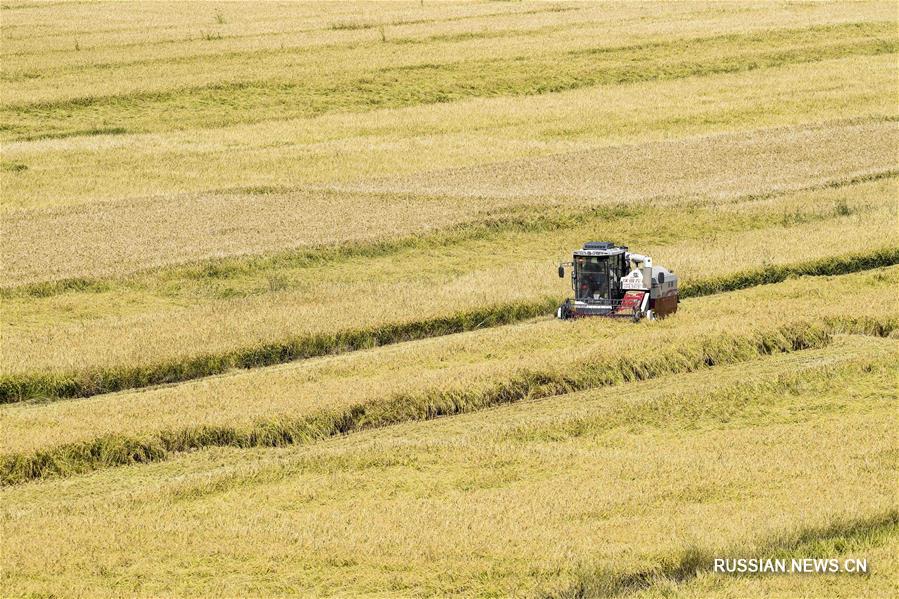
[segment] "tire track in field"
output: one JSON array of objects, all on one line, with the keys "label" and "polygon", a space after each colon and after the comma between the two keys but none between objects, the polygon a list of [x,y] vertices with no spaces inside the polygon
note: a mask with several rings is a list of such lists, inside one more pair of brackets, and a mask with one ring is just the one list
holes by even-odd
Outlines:
[{"label": "tire track in field", "polygon": [[[343,353],[386,345],[504,325],[540,316],[551,316],[563,297],[544,297],[530,302],[496,306],[434,318],[363,329],[345,330],[332,333],[293,337],[277,343],[234,350],[225,353],[201,355],[187,360],[178,360],[143,366],[71,371],[63,374],[43,373],[7,374],[0,376],[0,403],[13,403],[41,398],[52,400],[84,397],[125,390],[186,381],[224,373],[230,370],[257,368],[320,356]],[[899,264],[899,247],[888,247],[873,252],[749,270],[722,276],[685,282],[681,288],[681,297],[686,299],[779,282],[798,276],[840,275]]]}]

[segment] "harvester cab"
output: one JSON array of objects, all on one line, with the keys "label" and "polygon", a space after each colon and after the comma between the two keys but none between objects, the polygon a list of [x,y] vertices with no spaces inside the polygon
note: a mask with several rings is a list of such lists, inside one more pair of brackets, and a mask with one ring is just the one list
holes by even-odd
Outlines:
[{"label": "harvester cab", "polygon": [[574,251],[572,261],[560,265],[558,271],[559,277],[564,278],[566,265],[571,268],[570,274],[574,297],[568,299],[558,308],[557,317],[561,319],[577,318],[587,316],[628,317],[637,321],[642,318],[657,319],[676,312],[678,303],[678,278],[674,273],[663,267],[654,266],[651,257],[628,252],[627,246],[617,246],[610,242],[588,242],[580,249]]}]

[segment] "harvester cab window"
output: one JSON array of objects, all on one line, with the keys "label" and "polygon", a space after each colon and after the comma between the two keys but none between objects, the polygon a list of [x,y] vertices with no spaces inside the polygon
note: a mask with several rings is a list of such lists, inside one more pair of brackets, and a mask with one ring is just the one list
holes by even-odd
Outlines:
[{"label": "harvester cab window", "polygon": [[578,257],[576,261],[576,297],[580,300],[609,300],[610,296],[610,281],[614,276],[610,277],[609,262],[607,257],[586,256],[588,257]]}]

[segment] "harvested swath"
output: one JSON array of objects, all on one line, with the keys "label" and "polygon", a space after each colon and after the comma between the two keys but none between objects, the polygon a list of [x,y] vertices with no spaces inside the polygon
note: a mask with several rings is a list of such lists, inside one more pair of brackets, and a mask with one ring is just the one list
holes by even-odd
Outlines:
[{"label": "harvested swath", "polygon": [[[7,105],[0,110],[14,132],[26,137],[38,132],[81,131],[97,127],[100,122],[115,121],[130,131],[162,131],[174,129],[219,127],[232,124],[312,116],[338,111],[363,111],[438,103],[476,97],[536,95],[586,87],[740,72],[849,56],[889,54],[897,48],[889,37],[891,22],[862,22],[668,41],[611,48],[583,46],[574,49],[562,36],[562,51],[543,46],[541,54],[515,52],[494,58],[466,61],[458,54],[448,62],[444,49],[435,43],[428,53],[388,53],[405,58],[384,61],[377,69],[361,70],[356,52],[330,58],[327,75],[317,69],[324,57],[308,56],[298,65],[295,56],[275,56],[279,64],[268,64],[258,57],[236,61],[243,73],[229,73],[229,80],[198,76],[195,65],[187,65],[181,81],[175,83],[171,65],[156,66],[166,82],[164,89],[147,89],[148,80],[138,87],[127,77],[105,77],[119,89],[92,90],[89,95]],[[471,48],[483,56],[486,49],[474,42]],[[691,48],[689,59],[681,52],[686,42]],[[144,75],[147,69],[139,67],[134,70]],[[182,79],[189,73],[195,81]]]},{"label": "harvested swath", "polygon": [[[828,331],[879,336],[891,335],[897,324],[896,314],[884,313],[896,279],[869,273],[835,278],[826,282],[804,280],[693,301],[681,319],[645,326],[588,319],[567,326],[551,320],[543,320],[278,367],[239,372],[220,377],[142,391],[104,395],[80,401],[9,405],[2,409],[4,435],[0,450],[23,455],[62,445],[77,446],[100,439],[141,439],[160,431],[171,431],[178,438],[244,438],[233,431],[269,431],[276,439],[278,429],[299,440],[320,430],[342,430],[344,423],[371,422],[379,412],[388,423],[399,416],[420,417],[479,407],[521,397],[658,376],[670,370],[689,370],[811,344],[826,343]],[[801,320],[786,307],[798,294],[809,298]],[[385,406],[385,398],[402,398],[399,403]],[[891,349],[893,342],[887,340],[881,348]]]},{"label": "harvested swath", "polygon": [[417,339],[444,335],[505,324],[549,313],[557,306],[558,298],[550,298],[537,302],[496,306],[436,318],[385,325],[372,329],[343,330],[327,333],[289,338],[280,343],[244,348],[221,354],[199,355],[188,360],[89,372],[73,372],[56,375],[0,375],[0,404],[42,397],[83,397],[133,388],[184,381],[225,372],[237,368],[257,368],[312,357],[346,352]]},{"label": "harvested swath", "polygon": [[723,198],[795,188],[829,177],[849,176],[894,169],[899,148],[899,130],[890,119],[882,122],[840,123],[767,129],[629,146],[620,146],[462,168],[445,169],[404,177],[337,185],[330,188],[348,191],[398,192],[471,197],[560,197],[594,202],[613,199],[636,202],[652,202],[673,197],[696,195],[715,198]]},{"label": "harvested swath", "polygon": [[[505,233],[555,231],[577,227],[600,219],[608,221],[638,216],[639,212],[624,206],[595,207],[572,212],[564,210],[548,210],[534,206],[516,208],[511,205],[494,216],[488,211],[475,218],[440,228],[430,229],[434,222],[440,222],[437,212],[419,211],[429,218],[426,229],[415,235],[401,235],[396,229],[402,226],[402,219],[394,219],[387,225],[394,228],[380,239],[368,241],[350,241],[334,245],[315,245],[310,248],[260,255],[240,255],[151,268],[134,273],[108,277],[98,276],[65,278],[0,288],[0,297],[46,297],[69,291],[106,291],[118,287],[152,287],[154,279],[172,281],[210,277],[226,279],[247,275],[259,276],[268,272],[275,276],[282,269],[330,265],[358,258],[370,258],[399,254],[405,250],[434,250],[468,241],[487,239],[493,235]],[[365,211],[385,198],[377,195],[363,200],[355,213],[366,226],[372,222]],[[457,208],[464,213],[471,209],[458,207],[452,198],[434,199],[449,214]],[[387,202],[392,208],[399,204],[408,208],[402,195]],[[855,184],[860,180],[830,183],[836,187]],[[296,218],[297,211],[289,210],[285,218]],[[872,178],[892,178],[894,173],[886,173]],[[336,204],[341,196],[334,195]],[[383,230],[372,235],[382,236]]]},{"label": "harvested swath", "polygon": [[50,280],[127,274],[135,271],[204,259],[337,244],[389,242],[398,237],[419,234],[469,221],[488,220],[504,211],[528,203],[539,206],[582,209],[585,198],[592,205],[649,204],[698,196],[716,199],[781,192],[892,172],[899,143],[899,130],[889,121],[779,128],[616,147],[444,172],[398,182],[371,181],[352,186],[352,192],[307,191],[174,196],[36,211],[15,211],[1,216],[5,234],[1,242],[4,287]]},{"label": "harvested swath", "polygon": [[[8,517],[3,540],[5,557],[17,565],[6,585],[22,593],[67,590],[130,589],[146,595],[166,585],[173,570],[192,583],[182,594],[206,596],[214,589],[228,595],[277,592],[287,580],[294,591],[359,595],[376,588],[390,594],[518,595],[566,589],[606,570],[613,581],[627,582],[640,573],[687,572],[711,551],[805,552],[807,542],[819,550],[833,542],[876,544],[895,519],[891,371],[861,354],[849,361],[843,347],[818,353],[818,349],[756,361],[751,368],[719,369],[622,388],[509,405],[459,417],[387,427],[300,447],[274,450],[226,449],[193,452],[166,462],[10,487],[2,491]],[[140,553],[139,567],[119,569],[113,579],[106,568]],[[209,577],[209,556],[232,576]],[[798,366],[792,359],[814,355],[820,363]],[[50,557],[55,556],[53,575],[43,573]],[[856,590],[867,588],[868,580],[854,579]],[[85,558],[104,567],[85,569]],[[875,569],[872,582],[889,575]]]},{"label": "harvested swath", "polygon": [[[28,167],[4,184],[4,208],[38,208],[236,187],[293,187],[413,173],[423,170],[501,161],[525,156],[546,155],[603,145],[640,142],[718,132],[851,118],[863,119],[893,114],[894,61],[888,56],[864,57],[855,56],[809,65],[792,65],[768,70],[657,82],[646,82],[525,97],[501,97],[370,112],[361,120],[357,115],[337,113],[320,117],[151,135],[99,136],[4,144],[4,157]],[[371,161],[372,148],[377,148],[378,161]],[[240,161],[234,161],[232,148],[240,153]]]},{"label": "harvested swath", "polygon": [[[258,274],[199,270],[196,277],[137,281],[137,286],[73,292],[36,301],[29,297],[10,299],[3,304],[7,325],[2,330],[5,372],[12,373],[91,371],[184,362],[199,356],[218,356],[252,347],[276,347],[295,336],[331,335],[342,330],[373,329],[479,311],[485,306],[532,304],[567,293],[565,282],[547,274],[552,262],[598,232],[592,224],[560,232],[553,231],[532,235],[502,235],[429,252],[406,251],[400,255],[368,258],[310,268],[300,265]],[[891,236],[894,207],[877,201],[893,187],[890,180],[850,189],[845,210],[836,210],[844,192],[813,194],[811,207],[802,195],[782,205],[789,223],[766,201],[761,202],[762,213],[754,210],[732,220],[687,211],[667,219],[629,219],[615,221],[609,230],[640,242],[638,247],[654,256],[666,256],[665,264],[680,273],[685,284],[692,278],[705,278],[772,265],[791,264],[799,254],[811,260],[854,258],[880,253],[878,242]],[[688,240],[658,244],[654,235],[668,236],[675,231]],[[809,246],[804,240],[812,238],[822,242]],[[751,230],[733,233],[746,226]]]},{"label": "harvested swath", "polygon": [[[0,403],[9,403],[44,397],[51,398],[85,397],[128,389],[189,380],[222,373],[235,368],[256,368],[324,355],[333,354],[503,325],[539,316],[552,314],[562,298],[550,297],[527,302],[500,305],[440,317],[381,325],[370,329],[353,329],[286,338],[280,342],[237,349],[215,354],[200,354],[186,359],[105,369],[88,369],[58,373],[17,373],[0,375]],[[682,297],[689,298],[780,282],[792,276],[838,275],[891,266],[899,262],[899,249],[885,249],[876,252],[752,270],[687,283],[682,286]]]},{"label": "harvested swath", "polygon": [[[78,474],[99,468],[163,460],[175,453],[212,446],[271,447],[307,443],[333,436],[415,420],[423,420],[469,412],[528,399],[535,399],[627,382],[653,379],[661,376],[693,371],[710,366],[731,364],[766,355],[824,347],[832,341],[827,328],[811,323],[798,323],[781,329],[765,330],[749,335],[728,335],[707,336],[688,345],[679,344],[654,352],[634,352],[606,358],[595,356],[588,361],[570,364],[562,371],[550,369],[526,371],[482,388],[474,387],[439,388],[407,393],[399,393],[381,400],[351,405],[343,409],[315,411],[302,417],[269,418],[246,426],[190,426],[175,430],[150,431],[140,436],[109,434],[80,443],[68,444],[28,453],[6,453],[0,461],[0,484],[7,485],[50,476]],[[837,322],[839,329],[853,328],[853,324]],[[891,347],[880,347],[880,353],[889,356]],[[872,347],[872,357],[876,356],[878,348]]]},{"label": "harvested swath", "polygon": [[378,241],[457,224],[477,213],[478,208],[447,198],[420,198],[405,194],[359,194],[301,190],[285,192],[264,189],[201,195],[178,195],[130,200],[43,211],[16,211],[2,215],[5,234],[1,243],[4,286],[75,277],[117,275],[208,258],[264,253],[274,250],[318,247],[329,244],[374,243]]}]

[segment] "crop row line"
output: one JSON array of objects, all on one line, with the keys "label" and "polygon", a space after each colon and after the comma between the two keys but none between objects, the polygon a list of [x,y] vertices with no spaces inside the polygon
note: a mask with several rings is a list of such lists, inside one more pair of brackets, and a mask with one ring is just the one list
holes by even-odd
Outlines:
[{"label": "crop row line", "polygon": [[[864,35],[887,33],[891,22],[852,22],[839,24],[817,25],[809,27],[781,29],[749,34],[726,34],[666,41],[572,50],[555,53],[560,57],[574,58],[597,55],[612,55],[620,53],[663,50],[681,47],[686,43],[696,47],[705,44],[777,41],[790,41],[794,37],[803,35],[824,36],[846,32]],[[101,105],[119,105],[131,101],[168,101],[178,96],[206,92],[230,92],[246,90],[262,90],[268,88],[300,88],[304,86],[284,81],[249,80],[233,82],[220,82],[161,91],[148,91],[70,98],[64,100],[12,103],[6,104],[5,109],[13,111],[68,109]],[[474,61],[416,64],[381,68],[378,72],[393,75],[399,72],[427,71],[434,73],[441,71],[456,71],[469,65],[476,65],[478,70],[489,69],[493,66],[525,62],[524,58],[498,58]],[[894,44],[878,40],[875,46],[863,45],[864,53],[871,51],[895,52]],[[785,60],[794,55],[788,51],[772,55]],[[826,52],[829,57],[834,48],[814,48],[820,52]],[[373,79],[369,76],[358,80],[364,83],[372,83]],[[551,63],[559,65],[559,60],[552,58]],[[795,56],[818,56],[814,54],[799,54]],[[540,64],[544,62],[532,60],[527,61]],[[851,45],[843,49],[851,51]]]},{"label": "crop row line", "polygon": [[[146,365],[71,371],[67,373],[38,372],[5,374],[0,377],[0,403],[13,403],[39,398],[58,399],[84,397],[124,390],[186,381],[223,373],[233,369],[262,367],[315,357],[348,352],[414,340],[441,336],[509,324],[536,317],[552,315],[562,297],[543,297],[532,301],[499,305],[448,315],[407,322],[389,323],[382,326],[291,337],[279,342]],[[698,297],[779,282],[797,276],[840,275],[899,264],[899,246],[870,252],[779,266],[771,266],[686,282],[681,289],[681,298]]]},{"label": "crop row line", "polygon": [[[847,23],[843,24],[773,31],[762,34],[727,35],[688,41],[692,49],[709,51],[712,55],[687,62],[680,56],[684,40],[620,49],[598,48],[566,52],[547,57],[523,57],[386,67],[363,76],[348,73],[337,80],[286,80],[256,79],[158,91],[142,91],[5,105],[1,111],[15,140],[33,140],[45,136],[78,135],[95,128],[100,114],[117,114],[122,129],[130,133],[155,130],[162,125],[181,129],[219,127],[231,124],[316,116],[334,112],[365,111],[442,103],[478,97],[515,97],[547,94],[602,85],[616,85],[744,72],[853,56],[872,56],[895,53],[898,45],[889,38],[889,23]],[[224,104],[243,108],[236,113],[196,109],[199,105],[220,106]],[[147,114],[169,113],[166,119],[149,122]],[[729,53],[714,55],[714,51],[730,44]],[[87,128],[72,129],[70,123],[80,123]]]},{"label": "crop row line", "polygon": [[[384,240],[351,242],[283,251],[268,255],[213,258],[152,268],[127,275],[99,277],[74,277],[15,285],[0,286],[0,300],[24,297],[49,297],[68,292],[104,292],[120,286],[141,285],[132,278],[151,274],[168,279],[184,278],[194,280],[210,278],[221,279],[278,268],[302,268],[329,265],[356,258],[377,258],[412,249],[427,249],[485,239],[504,233],[538,233],[566,230],[593,222],[637,218],[646,208],[635,206],[634,202],[618,202],[612,204],[552,214],[528,206],[498,214],[489,214],[430,232]],[[831,179],[791,189],[743,195],[733,201],[742,202],[771,199],[790,194],[843,188],[898,177],[899,169],[888,169],[854,176]],[[298,188],[234,188],[221,192],[286,193]],[[751,228],[760,228],[769,224],[763,219],[755,219],[749,223]]]},{"label": "crop row line", "polygon": [[28,453],[5,454],[0,461],[0,484],[9,485],[52,476],[66,476],[108,467],[164,460],[173,454],[212,446],[249,447],[274,447],[303,444],[363,430],[469,412],[528,399],[542,398],[673,374],[684,373],[718,365],[732,364],[762,356],[828,346],[832,340],[832,331],[885,336],[898,326],[893,320],[842,319],[822,323],[801,321],[776,328],[741,335],[725,333],[705,336],[686,346],[671,346],[648,355],[591,358],[561,371],[550,369],[524,371],[482,388],[438,388],[409,393],[398,393],[379,401],[361,402],[342,409],[324,410],[298,418],[287,417],[259,420],[245,427],[204,425],[159,431],[140,436],[114,434]]},{"label": "crop row line", "polygon": [[[400,26],[454,22],[495,17],[524,16],[546,13],[567,12],[581,8],[552,6],[547,8],[518,11],[508,11],[418,19],[396,19],[389,21],[337,21],[321,26],[242,34],[220,34],[214,41],[290,36],[298,34],[329,31],[368,29],[376,29],[380,26]],[[209,54],[196,54],[172,58],[157,58],[107,63],[96,62],[77,70],[100,69],[124,66],[146,66],[163,62],[182,63],[209,57]],[[82,49],[86,51],[112,49],[122,51],[128,48],[183,44],[201,40],[201,38],[185,37],[173,38],[124,43],[90,45]],[[229,58],[252,58],[283,54],[296,53],[303,46],[290,46],[280,49],[250,49],[241,51],[219,52],[214,55]],[[0,53],[0,56],[16,57],[70,53],[70,48]],[[386,42],[362,42],[357,39],[346,42],[337,42],[317,46],[324,49],[343,48],[352,48]],[[35,36],[30,39],[66,38],[71,39],[79,35],[78,29]],[[440,35],[421,38],[402,38],[386,40],[391,43],[420,43],[443,40]],[[126,29],[118,28],[105,30],[100,33],[118,33],[135,31],[144,32],[148,29],[142,25]],[[57,67],[53,72],[71,72],[76,70]],[[6,37],[5,41],[14,42],[24,38]],[[524,31],[523,35],[531,31],[541,31],[550,27],[545,27]],[[53,2],[45,2],[39,6],[58,4]],[[478,32],[486,36],[492,32]],[[464,39],[465,34],[455,34]],[[518,29],[509,33],[519,33]],[[3,9],[20,7],[4,7]]]}]

